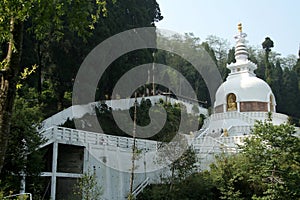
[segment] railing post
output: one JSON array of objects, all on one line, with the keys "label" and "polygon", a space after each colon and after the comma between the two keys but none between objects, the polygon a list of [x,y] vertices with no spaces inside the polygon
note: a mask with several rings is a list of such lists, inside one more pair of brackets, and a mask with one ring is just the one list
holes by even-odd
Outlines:
[{"label": "railing post", "polygon": [[[70,137],[69,139],[72,143],[73,139],[73,129],[70,129],[70,133],[69,131],[70,135]],[[64,130],[65,130],[65,129],[64,128]]]},{"label": "railing post", "polygon": [[52,135],[54,140],[57,140],[57,127],[54,127],[50,130],[52,131]]}]

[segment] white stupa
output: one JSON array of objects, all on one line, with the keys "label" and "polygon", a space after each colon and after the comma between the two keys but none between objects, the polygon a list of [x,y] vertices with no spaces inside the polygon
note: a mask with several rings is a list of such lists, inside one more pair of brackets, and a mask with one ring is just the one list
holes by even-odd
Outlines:
[{"label": "white stupa", "polygon": [[276,112],[276,99],[269,85],[264,80],[257,78],[254,71],[258,67],[248,59],[248,54],[245,42],[246,34],[242,32],[242,25],[238,24],[238,34],[234,38],[236,39],[235,54],[235,60],[237,61],[226,66],[231,71],[226,80],[218,89],[216,93],[216,99],[214,103],[214,113],[209,118],[208,128],[202,136],[207,135],[215,137],[226,136],[235,136],[248,134],[253,126],[256,120],[266,120],[271,112],[272,114],[272,120],[274,124],[280,124],[287,121],[287,116]]}]

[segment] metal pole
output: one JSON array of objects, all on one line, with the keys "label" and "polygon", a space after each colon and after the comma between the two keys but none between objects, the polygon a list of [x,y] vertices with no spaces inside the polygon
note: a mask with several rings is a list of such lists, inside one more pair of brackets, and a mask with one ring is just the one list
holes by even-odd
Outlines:
[{"label": "metal pole", "polygon": [[132,200],[133,198],[133,190],[134,174],[135,163],[136,145],[136,137],[135,139],[136,133],[136,121],[137,105],[137,94],[135,91],[135,97],[134,110],[134,114],[133,131],[133,138],[132,155],[132,165],[131,169],[130,186],[130,193],[128,197],[128,200]]},{"label": "metal pole", "polygon": [[[20,186],[20,194],[24,194],[25,193],[26,183],[26,173],[25,175],[26,163],[23,167],[22,171],[21,172],[21,177],[22,175]],[[22,141],[24,145],[24,160],[27,160],[27,144],[25,139],[22,140]]]},{"label": "metal pole", "polygon": [[155,64],[154,59],[155,54],[153,51],[152,55],[153,57],[152,72],[153,78],[152,87],[153,97],[155,94],[155,82],[154,69],[154,64],[155,66],[154,62]]}]

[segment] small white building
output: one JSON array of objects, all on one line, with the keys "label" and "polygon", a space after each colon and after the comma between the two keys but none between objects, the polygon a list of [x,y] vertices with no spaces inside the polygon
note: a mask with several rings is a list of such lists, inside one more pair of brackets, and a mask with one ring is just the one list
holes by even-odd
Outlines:
[{"label": "small white building", "polygon": [[[132,163],[132,148],[134,140],[129,137],[122,137],[61,127],[58,126],[64,123],[67,119],[80,118],[86,114],[96,115],[95,108],[99,102],[95,102],[85,105],[76,105],[62,111],[43,121],[42,135],[49,141],[40,147],[47,150],[46,157],[47,163],[46,169],[42,174],[49,186],[46,189],[46,197],[56,200],[61,199],[74,199],[73,192],[73,187],[77,180],[85,172],[89,171],[95,174],[99,183],[104,191],[101,199],[114,200],[126,200],[130,190],[130,182]],[[137,139],[135,145],[141,152],[138,159],[135,160],[133,192],[135,196],[145,187],[150,183],[158,183],[162,173],[168,173],[164,165],[155,161],[165,158],[159,158],[159,150],[161,150],[161,143],[155,141],[142,139]],[[150,100],[153,105],[161,99],[166,100],[172,104],[179,103],[184,105],[188,113],[208,115],[207,110],[199,105],[196,101],[178,100],[168,97],[159,95],[144,98]],[[127,110],[134,104],[134,99],[108,100],[104,103],[113,109]],[[195,113],[193,106],[198,106],[199,113]],[[142,98],[138,98],[137,101],[141,102]]]}]

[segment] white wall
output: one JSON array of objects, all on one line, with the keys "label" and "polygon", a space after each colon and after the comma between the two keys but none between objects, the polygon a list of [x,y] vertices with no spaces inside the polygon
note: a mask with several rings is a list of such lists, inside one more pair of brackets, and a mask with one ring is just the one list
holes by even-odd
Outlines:
[{"label": "white wall", "polygon": [[[94,102],[84,105],[74,105],[50,117],[43,121],[43,126],[42,130],[46,129],[50,127],[60,125],[64,123],[67,119],[80,118],[86,114],[95,114],[95,106],[96,106],[101,102]],[[128,109],[134,105],[134,100],[132,97],[131,99],[109,100],[104,102],[106,103],[108,107],[110,107],[115,110],[124,110]],[[187,101],[173,99],[168,97],[167,100],[173,104],[176,103],[181,103],[185,105],[188,113],[193,113],[192,109],[195,104]],[[158,95],[157,96],[143,97],[150,100],[153,105],[161,99],[165,100],[166,102],[166,96]],[[199,113],[194,113],[197,114],[204,114],[206,117],[208,114],[208,112],[206,108],[201,107],[197,105],[198,107]],[[141,97],[136,99],[140,103],[143,98]]]}]

